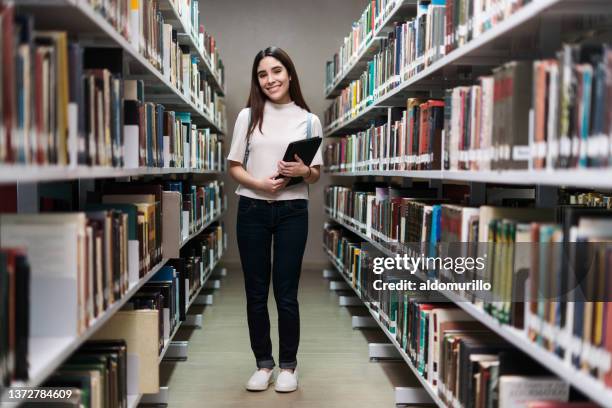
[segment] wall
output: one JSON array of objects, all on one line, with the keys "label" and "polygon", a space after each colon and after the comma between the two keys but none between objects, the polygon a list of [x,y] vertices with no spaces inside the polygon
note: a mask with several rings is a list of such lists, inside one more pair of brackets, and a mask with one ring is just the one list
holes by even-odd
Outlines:
[{"label": "wall", "polygon": [[[228,136],[226,140],[228,150],[235,119],[239,111],[245,107],[249,89],[251,64],[257,52],[271,45],[279,46],[288,52],[296,66],[304,96],[311,109],[323,122],[324,112],[329,103],[324,97],[325,63],[338,49],[345,35],[349,33],[352,22],[358,19],[366,5],[365,0],[204,0],[200,0],[201,23],[216,38],[226,70],[227,86]],[[321,248],[322,224],[325,219],[323,205],[323,187],[329,183],[325,174],[318,183],[310,188],[310,224],[308,244],[304,260],[305,266],[319,266],[326,263],[326,258]],[[226,186],[229,204],[229,212],[226,218],[226,224],[229,234],[226,263],[238,262],[239,258],[235,238],[235,224],[237,197],[234,192],[237,185],[226,175]]]}]

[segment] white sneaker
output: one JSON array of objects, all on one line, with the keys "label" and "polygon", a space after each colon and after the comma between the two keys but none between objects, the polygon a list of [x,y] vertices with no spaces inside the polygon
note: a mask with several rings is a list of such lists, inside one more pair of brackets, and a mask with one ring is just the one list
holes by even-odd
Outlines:
[{"label": "white sneaker", "polygon": [[274,382],[273,375],[273,370],[267,371],[263,369],[259,369],[251,376],[246,385],[246,389],[250,391],[263,391],[267,389],[269,385]]},{"label": "white sneaker", "polygon": [[292,372],[285,370],[281,370],[279,375],[277,376],[275,384],[275,391],[280,392],[292,392],[296,390],[298,386],[298,374],[297,368]]}]

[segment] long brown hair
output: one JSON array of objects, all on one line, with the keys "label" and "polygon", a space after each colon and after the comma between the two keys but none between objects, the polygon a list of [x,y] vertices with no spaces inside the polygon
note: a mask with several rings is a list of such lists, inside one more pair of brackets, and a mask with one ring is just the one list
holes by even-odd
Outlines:
[{"label": "long brown hair", "polygon": [[297,72],[291,59],[285,51],[278,47],[269,47],[264,50],[258,52],[254,60],[252,68],[252,78],[250,92],[246,107],[251,109],[250,120],[247,135],[249,136],[254,130],[258,126],[261,133],[264,113],[264,108],[267,97],[263,92],[259,84],[257,73],[258,66],[261,60],[266,57],[272,57],[276,59],[286,68],[291,79],[289,83],[289,94],[292,101],[298,106],[310,112],[310,110],[303,97],[299,83]]}]

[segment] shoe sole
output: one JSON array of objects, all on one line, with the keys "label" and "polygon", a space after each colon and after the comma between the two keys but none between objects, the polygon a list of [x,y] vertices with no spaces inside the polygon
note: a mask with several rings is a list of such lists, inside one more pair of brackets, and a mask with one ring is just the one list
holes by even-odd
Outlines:
[{"label": "shoe sole", "polygon": [[272,385],[274,382],[272,378],[265,387],[266,388],[253,388],[245,387],[247,391],[255,392],[259,392],[267,390],[271,384]]},{"label": "shoe sole", "polygon": [[275,391],[281,393],[288,393],[296,391],[298,387],[297,386],[294,388],[288,388],[284,389],[277,387],[275,387]]}]

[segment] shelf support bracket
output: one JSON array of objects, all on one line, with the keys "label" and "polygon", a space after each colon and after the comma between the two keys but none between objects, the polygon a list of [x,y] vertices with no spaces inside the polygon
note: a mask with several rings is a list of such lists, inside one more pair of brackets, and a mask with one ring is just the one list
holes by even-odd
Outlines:
[{"label": "shelf support bracket", "polygon": [[353,296],[339,296],[339,306],[345,306],[343,307],[352,306],[361,306],[362,304],[361,300],[357,297]]},{"label": "shelf support bracket", "polygon": [[413,387],[395,387],[395,404],[398,405],[428,404],[432,404],[433,402],[431,398],[423,388]]},{"label": "shelf support bracket", "polygon": [[201,294],[195,299],[194,300],[193,304],[198,305],[212,305],[213,303],[213,295],[211,294]]},{"label": "shelf support bracket", "polygon": [[370,360],[380,360],[382,359],[387,360],[391,359],[392,360],[402,359],[400,354],[393,344],[389,343],[368,343],[368,351]]},{"label": "shelf support bracket", "polygon": [[186,320],[183,322],[182,327],[193,327],[199,329],[203,328],[203,315],[201,314],[190,314],[186,315]]},{"label": "shelf support bracket", "polygon": [[324,279],[329,279],[337,277],[338,275],[336,271],[328,269],[324,269],[322,274]]},{"label": "shelf support bracket", "polygon": [[350,288],[344,281],[330,281],[329,283],[329,287],[330,291],[347,290],[351,289]]},{"label": "shelf support bracket", "polygon": [[369,328],[377,328],[378,326],[374,319],[370,316],[352,316],[352,328],[354,329]]},{"label": "shelf support bracket", "polygon": [[169,387],[165,386],[161,387],[160,385],[158,394],[144,394],[140,402],[143,404],[164,405],[168,405],[169,399]]}]

